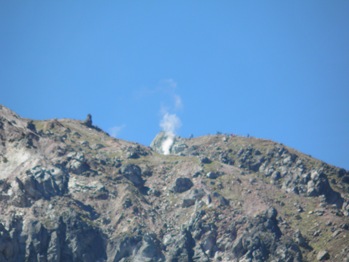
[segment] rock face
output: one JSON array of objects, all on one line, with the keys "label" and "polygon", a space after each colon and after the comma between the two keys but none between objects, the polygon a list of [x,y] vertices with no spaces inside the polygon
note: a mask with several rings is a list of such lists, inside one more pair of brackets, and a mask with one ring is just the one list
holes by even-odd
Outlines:
[{"label": "rock face", "polygon": [[188,139],[175,137],[168,156],[162,154],[161,145],[166,136],[162,132],[154,139],[151,148],[113,138],[92,124],[92,117],[79,121],[66,119],[41,121],[23,119],[7,108],[0,105],[0,261],[111,261],[326,261],[346,261],[348,255],[349,205],[349,172],[326,164],[280,144],[265,140],[225,135],[208,136]]}]

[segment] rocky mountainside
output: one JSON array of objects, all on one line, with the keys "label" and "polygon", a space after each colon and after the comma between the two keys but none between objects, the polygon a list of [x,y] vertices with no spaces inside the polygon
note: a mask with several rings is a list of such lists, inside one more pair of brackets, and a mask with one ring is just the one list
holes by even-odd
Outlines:
[{"label": "rocky mountainside", "polygon": [[349,172],[322,162],[275,142],[259,139],[225,135],[216,135],[187,139],[176,137],[168,155],[162,154],[162,141],[166,139],[166,134],[160,133],[149,147],[113,138],[94,125],[90,116],[84,121],[66,119],[39,121],[24,119],[0,105],[0,261],[213,261],[349,261]]}]

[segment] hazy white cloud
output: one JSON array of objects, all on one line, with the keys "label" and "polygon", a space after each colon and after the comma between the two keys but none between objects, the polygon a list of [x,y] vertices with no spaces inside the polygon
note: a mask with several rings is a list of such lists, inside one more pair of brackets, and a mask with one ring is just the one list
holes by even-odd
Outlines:
[{"label": "hazy white cloud", "polygon": [[161,80],[159,84],[159,88],[165,91],[170,92],[174,92],[177,87],[177,82],[174,80],[170,78],[169,79],[165,79]]},{"label": "hazy white cloud", "polygon": [[183,103],[181,97],[179,95],[175,94],[174,97],[174,102],[176,111],[177,110],[179,110],[183,108]]},{"label": "hazy white cloud", "polygon": [[115,126],[109,129],[109,132],[111,136],[116,138],[119,134],[126,126],[124,123],[123,125],[117,126]]},{"label": "hazy white cloud", "polygon": [[170,79],[164,79],[159,81],[155,87],[143,87],[138,90],[134,93],[134,97],[137,99],[141,99],[146,98],[150,96],[167,96],[167,97],[175,99],[176,94],[177,84],[173,79],[169,78]]}]

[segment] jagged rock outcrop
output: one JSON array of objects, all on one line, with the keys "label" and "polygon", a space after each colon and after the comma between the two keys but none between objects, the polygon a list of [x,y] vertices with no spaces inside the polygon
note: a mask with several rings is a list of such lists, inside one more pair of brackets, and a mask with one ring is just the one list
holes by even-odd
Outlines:
[{"label": "jagged rock outcrop", "polygon": [[41,121],[23,119],[7,108],[0,105],[0,261],[185,261],[334,261],[344,261],[348,258],[349,202],[349,172],[314,159],[285,146],[271,141],[227,135],[207,136],[187,139],[175,137],[167,155],[162,151],[162,142],[168,138],[162,132],[154,139],[151,148],[113,138],[92,124],[92,118],[83,121],[60,119]]},{"label": "jagged rock outcrop", "polygon": [[145,182],[142,177],[142,172],[139,166],[132,164],[128,164],[130,165],[123,166],[121,170],[121,172],[124,176],[127,179],[132,182],[134,186],[138,187],[142,187],[143,186]]},{"label": "jagged rock outcrop", "polygon": [[[188,147],[185,142],[185,139],[175,136],[174,138],[173,136],[173,141],[170,146],[169,149],[169,153],[172,154],[178,155],[182,155],[187,151]],[[164,132],[160,132],[154,139],[151,143],[150,147],[151,147],[157,152],[161,154],[163,154],[164,153],[163,148],[163,143],[168,139],[169,135]]]}]

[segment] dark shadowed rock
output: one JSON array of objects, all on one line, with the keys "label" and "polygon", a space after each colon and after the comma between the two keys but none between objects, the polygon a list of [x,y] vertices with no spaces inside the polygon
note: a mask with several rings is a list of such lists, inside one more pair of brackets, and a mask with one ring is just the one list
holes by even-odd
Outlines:
[{"label": "dark shadowed rock", "polygon": [[169,253],[168,261],[175,262],[188,261],[193,261],[195,242],[189,230],[184,230],[180,235],[174,246],[174,249],[172,249],[170,255]]},{"label": "dark shadowed rock", "polygon": [[266,211],[266,216],[268,219],[275,220],[277,216],[277,214],[278,214],[276,209],[272,207],[270,208]]},{"label": "dark shadowed rock", "polygon": [[212,162],[208,157],[204,157],[200,159],[201,163],[206,164],[210,164]]},{"label": "dark shadowed rock", "polygon": [[33,202],[38,200],[42,198],[49,200],[52,196],[62,195],[68,192],[68,183],[69,177],[67,173],[58,168],[47,168],[40,166],[35,167],[26,171],[26,175],[22,179],[16,178],[16,182],[13,188],[15,195],[11,200],[11,202],[20,207],[25,207],[30,206]]},{"label": "dark shadowed rock", "polygon": [[183,199],[182,206],[184,208],[189,207],[195,204],[195,200],[193,199]]},{"label": "dark shadowed rock", "polygon": [[176,179],[174,185],[172,187],[172,191],[175,193],[181,193],[186,191],[190,189],[193,185],[192,181],[188,178],[182,177]]},{"label": "dark shadowed rock", "polygon": [[31,119],[29,122],[28,120],[27,127],[28,129],[36,133],[36,128],[33,121]]},{"label": "dark shadowed rock", "polygon": [[220,194],[217,192],[213,192],[213,197],[219,200],[218,201],[218,202],[220,206],[228,206],[229,204],[229,200],[228,200]]},{"label": "dark shadowed rock", "polygon": [[92,127],[93,126],[92,123],[92,115],[90,114],[89,113],[83,123],[85,125],[88,127]]},{"label": "dark shadowed rock", "polygon": [[132,164],[130,164],[123,167],[122,168],[121,172],[124,176],[126,178],[132,182],[136,187],[141,187],[143,186],[145,182],[142,177],[141,174],[141,169],[139,166]]},{"label": "dark shadowed rock", "polygon": [[142,147],[138,145],[137,146],[131,147],[130,146],[127,150],[127,157],[130,159],[137,159],[143,156],[149,155],[148,154],[148,152]]},{"label": "dark shadowed rock", "polygon": [[157,261],[165,261],[165,258],[162,252],[161,244],[159,240],[157,239],[155,234],[146,234],[148,233],[144,234],[142,238],[142,242],[140,243],[140,247],[135,256],[134,257],[134,261],[142,261],[146,262]]},{"label": "dark shadowed rock", "polygon": [[320,251],[317,255],[317,260],[320,261],[324,261],[329,259],[330,257],[329,253],[327,252],[329,251],[324,250]]},{"label": "dark shadowed rock", "polygon": [[218,178],[221,174],[217,172],[208,172],[206,175],[206,177],[210,179],[214,179]]}]

